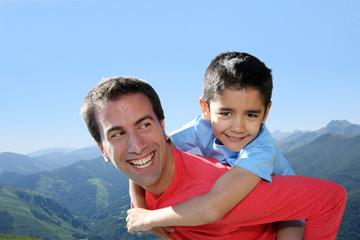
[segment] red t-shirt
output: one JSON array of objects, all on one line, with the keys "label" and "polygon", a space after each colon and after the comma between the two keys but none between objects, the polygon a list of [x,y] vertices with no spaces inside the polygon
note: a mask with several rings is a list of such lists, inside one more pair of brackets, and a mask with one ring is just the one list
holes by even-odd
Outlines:
[{"label": "red t-shirt", "polygon": [[[206,158],[189,154],[173,148],[175,163],[175,175],[172,184],[164,194],[159,199],[147,192],[146,194],[147,208],[151,210],[172,206],[187,200],[198,195],[207,193],[211,188],[219,177],[230,169],[212,158]],[[221,219],[215,222],[199,226],[187,227],[175,226],[175,232],[170,236],[175,239],[191,239],[202,240],[217,239],[221,240],[230,239],[264,239],[268,240],[275,239],[276,233],[274,224],[261,224],[250,226],[244,226],[243,220],[240,220],[241,213],[235,208]]]}]

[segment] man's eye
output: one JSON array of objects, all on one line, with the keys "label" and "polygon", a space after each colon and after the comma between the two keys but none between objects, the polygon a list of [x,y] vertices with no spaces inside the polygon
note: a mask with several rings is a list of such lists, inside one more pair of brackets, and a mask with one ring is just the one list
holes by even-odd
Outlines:
[{"label": "man's eye", "polygon": [[144,129],[151,126],[151,124],[149,123],[144,123],[139,126],[141,127],[139,128]]},{"label": "man's eye", "polygon": [[126,134],[125,133],[124,131],[120,131],[115,133],[110,137],[120,137]]}]

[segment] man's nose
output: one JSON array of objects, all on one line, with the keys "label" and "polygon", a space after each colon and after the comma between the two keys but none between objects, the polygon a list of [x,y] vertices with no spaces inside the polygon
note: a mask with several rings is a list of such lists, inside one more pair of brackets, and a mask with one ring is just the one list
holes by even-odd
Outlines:
[{"label": "man's nose", "polygon": [[146,143],[143,137],[139,134],[134,132],[135,133],[129,133],[128,140],[128,152],[133,153],[139,154],[142,153],[142,152],[146,146]]}]

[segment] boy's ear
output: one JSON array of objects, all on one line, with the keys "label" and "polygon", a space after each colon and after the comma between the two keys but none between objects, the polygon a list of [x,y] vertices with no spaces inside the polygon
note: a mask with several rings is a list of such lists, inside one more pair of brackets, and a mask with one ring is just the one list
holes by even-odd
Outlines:
[{"label": "boy's ear", "polygon": [[99,148],[99,149],[103,155],[105,162],[111,162],[111,161],[104,150],[104,149],[101,143],[97,142],[96,142]]},{"label": "boy's ear", "polygon": [[271,100],[270,102],[265,110],[265,113],[263,118],[262,123],[265,123],[269,113],[272,103]]},{"label": "boy's ear", "polygon": [[162,127],[165,133],[165,123],[164,118],[162,121],[161,119],[161,123],[160,121]]},{"label": "boy's ear", "polygon": [[200,97],[199,100],[200,105],[202,110],[204,119],[207,120],[211,120],[210,114],[210,110],[208,105],[205,101],[203,97]]}]

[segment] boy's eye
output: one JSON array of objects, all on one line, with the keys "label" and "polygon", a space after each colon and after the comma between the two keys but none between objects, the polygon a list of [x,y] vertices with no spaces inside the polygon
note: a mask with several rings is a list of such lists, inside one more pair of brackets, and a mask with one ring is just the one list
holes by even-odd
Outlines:
[{"label": "boy's eye", "polygon": [[231,116],[231,113],[229,112],[222,112],[221,111],[220,116],[226,117]]},{"label": "boy's eye", "polygon": [[252,118],[256,118],[258,116],[255,114],[249,113],[245,115],[247,116],[246,117]]}]

